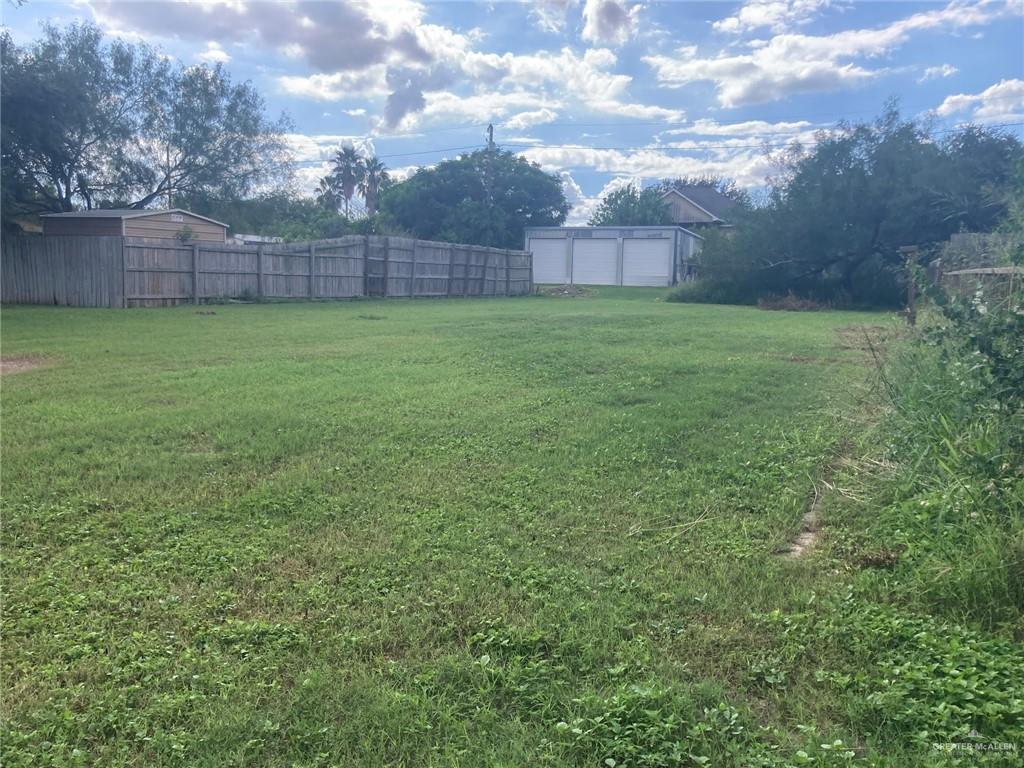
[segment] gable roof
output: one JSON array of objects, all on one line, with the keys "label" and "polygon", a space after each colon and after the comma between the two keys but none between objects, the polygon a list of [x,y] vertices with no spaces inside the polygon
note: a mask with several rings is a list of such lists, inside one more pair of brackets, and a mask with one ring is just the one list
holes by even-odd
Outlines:
[{"label": "gable roof", "polygon": [[720,221],[724,220],[729,211],[736,206],[736,202],[712,187],[704,186],[688,185],[680,187],[674,187],[663,194],[663,198],[673,193],[679,195],[707,213],[713,218]]},{"label": "gable roof", "polygon": [[228,227],[225,223],[179,208],[167,209],[94,209],[59,213],[41,214],[42,218],[110,218],[125,219],[146,217],[160,214],[175,213],[191,216],[219,226]]}]

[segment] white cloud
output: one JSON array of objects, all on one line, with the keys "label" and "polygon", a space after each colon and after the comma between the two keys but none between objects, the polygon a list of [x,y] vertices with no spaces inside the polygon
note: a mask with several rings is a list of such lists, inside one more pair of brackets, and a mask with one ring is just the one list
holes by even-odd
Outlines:
[{"label": "white cloud", "polygon": [[672,129],[661,132],[658,136],[669,135],[735,136],[748,138],[761,136],[798,134],[813,129],[814,125],[807,121],[779,122],[774,123],[760,120],[745,121],[736,123],[722,123],[709,119],[698,119],[688,126],[676,129]]},{"label": "white cloud", "polygon": [[785,32],[796,26],[808,23],[824,8],[831,4],[831,0],[746,0],[736,13],[714,23],[713,28],[717,31],[735,34],[747,32],[755,29],[768,28],[777,33]]},{"label": "white cloud", "polygon": [[[401,120],[397,127],[402,133],[440,122],[461,121],[476,123],[496,122],[504,123],[507,116],[514,115],[545,113],[556,114],[555,110],[562,107],[562,102],[534,92],[522,91],[500,92],[495,90],[467,96],[444,90],[440,91],[429,91],[424,94],[425,105],[419,112],[410,113]],[[526,126],[520,125],[513,127],[521,129]]]},{"label": "white cloud", "polygon": [[196,55],[196,59],[204,63],[212,64],[229,62],[231,57],[227,52],[223,50],[217,42],[210,40],[207,44],[207,48]]},{"label": "white cloud", "polygon": [[959,28],[987,23],[1013,10],[1009,5],[986,1],[971,4],[955,0],[943,8],[916,13],[879,28],[849,30],[827,35],[779,34],[766,41],[754,41],[747,44],[748,52],[739,54],[720,54],[714,57],[701,57],[693,46],[680,48],[675,56],[656,55],[645,57],[644,61],[652,67],[662,85],[676,87],[699,81],[711,81],[716,85],[719,104],[730,107],[784,99],[795,94],[835,90],[860,85],[885,73],[887,69],[869,69],[854,60],[883,56],[906,42],[913,33],[930,30]]},{"label": "white cloud", "polygon": [[372,139],[362,136],[331,134],[302,134],[295,133],[286,135],[285,139],[294,158],[299,163],[309,163],[326,161],[330,159],[338,148],[344,145],[352,145],[362,153],[370,155],[375,153],[374,143]]},{"label": "white cloud", "polygon": [[567,16],[570,9],[578,6],[580,0],[538,0],[531,6],[531,15],[540,29],[546,32],[559,33],[563,31],[566,25]]},{"label": "white cloud", "polygon": [[642,178],[627,176],[617,176],[612,179],[594,196],[586,196],[579,185],[568,171],[562,171],[559,175],[562,182],[563,191],[570,206],[570,210],[565,223],[572,226],[585,225],[600,204],[602,199],[613,192],[631,185],[642,186]]},{"label": "white cloud", "polygon": [[380,97],[387,94],[386,69],[382,64],[362,71],[350,72],[339,72],[332,74],[315,74],[307,76],[284,76],[277,78],[277,84],[281,91],[289,95],[321,101],[339,101],[354,97]]},{"label": "white cloud", "polygon": [[630,117],[671,121],[681,120],[684,114],[681,110],[624,102],[625,93],[632,80],[630,76],[613,72],[618,60],[614,52],[606,48],[589,48],[581,56],[568,47],[556,52],[545,51],[521,55],[512,54],[470,53],[463,62],[463,71],[480,82],[522,89],[549,88],[562,94],[565,100],[578,101],[593,111]]},{"label": "white cloud", "polygon": [[926,68],[918,81],[920,83],[935,79],[939,79],[949,77],[959,72],[958,68],[949,64],[944,64],[940,66],[934,66]]},{"label": "white cloud", "polygon": [[713,157],[697,157],[672,153],[657,147],[628,151],[577,146],[559,147],[532,147],[521,152],[524,157],[541,165],[544,170],[555,173],[575,168],[583,168],[616,175],[660,178],[690,175],[716,174],[734,178],[741,186],[754,186],[763,184],[765,178],[773,168],[773,161],[758,149],[725,152]]},{"label": "white cloud", "polygon": [[946,97],[940,106],[935,110],[938,115],[945,117],[968,112],[970,121],[982,123],[1007,122],[1024,119],[1024,80],[1018,79],[1003,80],[976,94],[957,94]]},{"label": "white cloud", "polygon": [[534,126],[552,122],[558,117],[558,113],[550,109],[543,108],[539,110],[522,112],[516,114],[504,121],[503,126],[510,129],[517,130],[522,130]]},{"label": "white cloud", "polygon": [[581,36],[584,41],[620,45],[626,42],[636,34],[638,17],[640,9],[639,5],[629,5],[623,0],[586,0],[583,12],[584,27]]}]

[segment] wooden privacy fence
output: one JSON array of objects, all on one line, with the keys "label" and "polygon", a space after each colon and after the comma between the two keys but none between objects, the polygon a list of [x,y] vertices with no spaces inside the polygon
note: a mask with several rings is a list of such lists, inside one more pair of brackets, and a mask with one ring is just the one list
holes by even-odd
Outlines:
[{"label": "wooden privacy fence", "polygon": [[328,240],[288,244],[240,245],[133,238],[82,236],[4,237],[2,261],[2,302],[101,307],[159,306],[233,298],[318,300],[360,297],[453,297],[526,295],[532,291],[532,258],[529,252],[383,236],[349,236]]}]

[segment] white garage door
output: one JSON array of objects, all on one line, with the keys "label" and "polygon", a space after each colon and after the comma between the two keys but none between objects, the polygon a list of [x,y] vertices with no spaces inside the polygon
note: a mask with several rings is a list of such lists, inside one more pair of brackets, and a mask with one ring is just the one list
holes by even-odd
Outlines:
[{"label": "white garage door", "polygon": [[623,262],[623,285],[632,286],[663,286],[671,283],[671,260],[672,240],[667,238],[624,239]]},{"label": "white garage door", "polygon": [[586,238],[580,238],[573,241],[573,283],[585,285],[617,285],[617,240],[605,238],[596,239]]},{"label": "white garage door", "polygon": [[528,248],[533,256],[533,274],[534,282],[540,284],[565,284],[569,282],[567,258],[567,239],[530,238]]}]

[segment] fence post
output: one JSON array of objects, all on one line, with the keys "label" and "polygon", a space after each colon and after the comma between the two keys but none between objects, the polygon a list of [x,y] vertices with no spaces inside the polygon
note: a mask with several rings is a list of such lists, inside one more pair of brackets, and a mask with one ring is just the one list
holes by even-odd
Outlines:
[{"label": "fence post", "polygon": [[468,296],[470,279],[469,277],[470,257],[473,249],[465,249],[464,273],[463,288],[463,296],[464,298]]},{"label": "fence post", "polygon": [[311,242],[308,247],[308,256],[309,260],[308,271],[308,292],[310,300],[315,299],[315,245]]},{"label": "fence post", "polygon": [[193,304],[199,305],[200,301],[199,270],[199,243],[193,243],[192,248],[193,288]]},{"label": "fence post", "polygon": [[492,252],[489,247],[485,253],[485,257],[481,281],[481,289],[480,293],[481,297],[486,296],[487,276],[490,265]]},{"label": "fence post", "polygon": [[264,246],[259,244],[257,251],[257,295],[259,298],[263,298],[265,293],[264,282]]},{"label": "fence post", "polygon": [[128,308],[127,286],[128,282],[127,276],[128,272],[128,255],[127,257],[128,247],[125,238],[121,237],[121,243],[122,259],[121,263],[122,273],[122,308]]},{"label": "fence post", "polygon": [[384,288],[383,295],[385,298],[389,297],[389,269],[390,247],[390,236],[384,236],[384,252],[383,275]]},{"label": "fence post", "polygon": [[454,245],[449,245],[448,252],[449,250],[449,264],[447,288],[447,295],[449,298],[452,294],[452,288],[454,276]]},{"label": "fence post", "polygon": [[511,265],[510,267],[511,259],[511,253],[509,249],[505,249],[505,296],[507,297],[511,295],[511,288],[510,284],[511,282],[510,275]]},{"label": "fence post", "polygon": [[529,281],[527,294],[532,294],[534,291],[534,260],[532,251],[528,251],[529,265]]},{"label": "fence post", "polygon": [[416,283],[417,249],[418,240],[413,240],[410,285],[410,298],[416,298]]},{"label": "fence post", "polygon": [[363,235],[364,239],[363,248],[363,293],[364,297],[369,296],[369,271],[370,235]]}]

